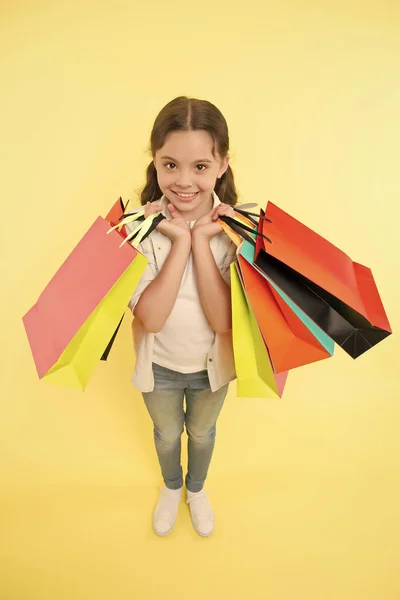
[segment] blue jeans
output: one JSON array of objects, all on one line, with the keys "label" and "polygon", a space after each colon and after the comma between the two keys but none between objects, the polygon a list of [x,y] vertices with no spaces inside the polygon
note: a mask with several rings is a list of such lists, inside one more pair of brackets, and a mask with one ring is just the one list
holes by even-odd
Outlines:
[{"label": "blue jeans", "polygon": [[[184,374],[153,364],[155,386],[152,392],[142,393],[145,403],[154,425],[154,441],[164,481],[167,488],[176,490],[183,486],[183,475],[181,463],[181,438],[185,424],[188,437],[188,471],[185,482],[188,490],[192,492],[199,492],[203,488],[214,449],[216,433],[216,422],[222,408],[228,389],[229,383],[213,393],[210,387],[207,370],[194,373]],[[186,413],[184,409],[184,397],[186,397]]]}]

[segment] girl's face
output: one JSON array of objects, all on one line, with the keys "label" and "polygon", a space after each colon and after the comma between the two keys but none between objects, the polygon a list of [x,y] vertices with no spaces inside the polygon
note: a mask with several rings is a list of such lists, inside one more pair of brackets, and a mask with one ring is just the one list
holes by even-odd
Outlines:
[{"label": "girl's face", "polygon": [[187,221],[197,220],[209,212],[213,206],[212,194],[217,180],[227,170],[229,162],[228,157],[222,160],[216,152],[217,160],[212,154],[213,139],[207,131],[203,130],[193,131],[176,131],[169,133],[166,137],[163,147],[156,153],[153,161],[156,168],[159,187],[167,198],[178,210]]}]

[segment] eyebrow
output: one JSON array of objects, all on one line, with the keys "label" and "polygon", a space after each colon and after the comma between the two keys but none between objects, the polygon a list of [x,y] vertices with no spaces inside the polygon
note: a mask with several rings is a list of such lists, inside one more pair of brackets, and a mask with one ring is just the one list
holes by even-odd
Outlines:
[{"label": "eyebrow", "polygon": [[[180,161],[178,161],[172,157],[164,155],[164,156],[161,157],[161,160],[166,159],[173,161],[174,163],[178,163]],[[195,163],[212,163],[212,161],[208,159],[199,159],[195,161],[193,162]]]}]

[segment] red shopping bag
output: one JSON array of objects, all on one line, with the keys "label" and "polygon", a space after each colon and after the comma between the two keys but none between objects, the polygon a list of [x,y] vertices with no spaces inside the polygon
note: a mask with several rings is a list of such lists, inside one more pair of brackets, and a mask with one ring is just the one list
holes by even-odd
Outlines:
[{"label": "red shopping bag", "polygon": [[265,215],[270,221],[260,219],[259,230],[270,239],[270,243],[262,237],[257,239],[255,264],[266,274],[304,311],[313,319],[315,323],[348,353],[355,358],[391,334],[391,328],[372,274],[369,268],[353,261],[344,252],[269,201]]},{"label": "red shopping bag", "polygon": [[[121,196],[114,204],[106,216],[105,219],[111,226],[115,226],[119,224],[124,214],[126,208],[129,202],[129,199],[125,206],[124,205],[123,201]],[[125,225],[121,225],[121,227],[118,231],[123,238],[127,238],[127,231]]]}]

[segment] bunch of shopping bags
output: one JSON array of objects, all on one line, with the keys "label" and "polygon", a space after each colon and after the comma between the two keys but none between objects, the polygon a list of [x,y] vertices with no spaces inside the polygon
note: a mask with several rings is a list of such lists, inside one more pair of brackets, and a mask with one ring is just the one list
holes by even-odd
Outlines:
[{"label": "bunch of shopping bags", "polygon": [[[148,263],[148,259],[136,250],[133,243],[126,243],[129,235],[122,217],[127,221],[121,197],[105,218],[97,218],[48,284],[35,304],[23,318],[24,324],[39,378],[70,388],[84,390],[99,361],[107,359],[130,299]],[[131,220],[141,218],[143,222],[136,232],[136,245],[148,234],[155,218],[146,223],[147,233],[144,229],[144,211],[138,211],[130,216]]]},{"label": "bunch of shopping bags", "polygon": [[[282,397],[288,373],[292,369],[333,356],[335,343],[355,359],[391,333],[390,325],[370,269],[351,260],[346,254],[269,201],[265,211],[249,212],[248,208],[257,205],[242,205],[235,207],[235,217],[220,217],[220,225],[237,246],[237,260],[231,264],[232,330],[238,397],[259,398]],[[155,214],[146,219],[143,207],[128,212],[120,197],[105,218],[98,217],[48,284],[35,304],[23,318],[24,324],[39,378],[67,387],[84,390],[99,361],[106,360],[114,342],[130,299],[149,261],[136,248],[157,226],[165,216]]]},{"label": "bunch of shopping bags", "polygon": [[224,229],[237,245],[237,261],[231,264],[231,281],[234,355],[238,384],[238,397],[282,397],[288,373],[291,369],[332,357],[335,343],[352,357],[357,358],[391,334],[391,328],[370,269],[351,260],[345,253],[271,202],[267,203],[266,212],[250,213],[239,210],[235,219],[224,219]]}]

